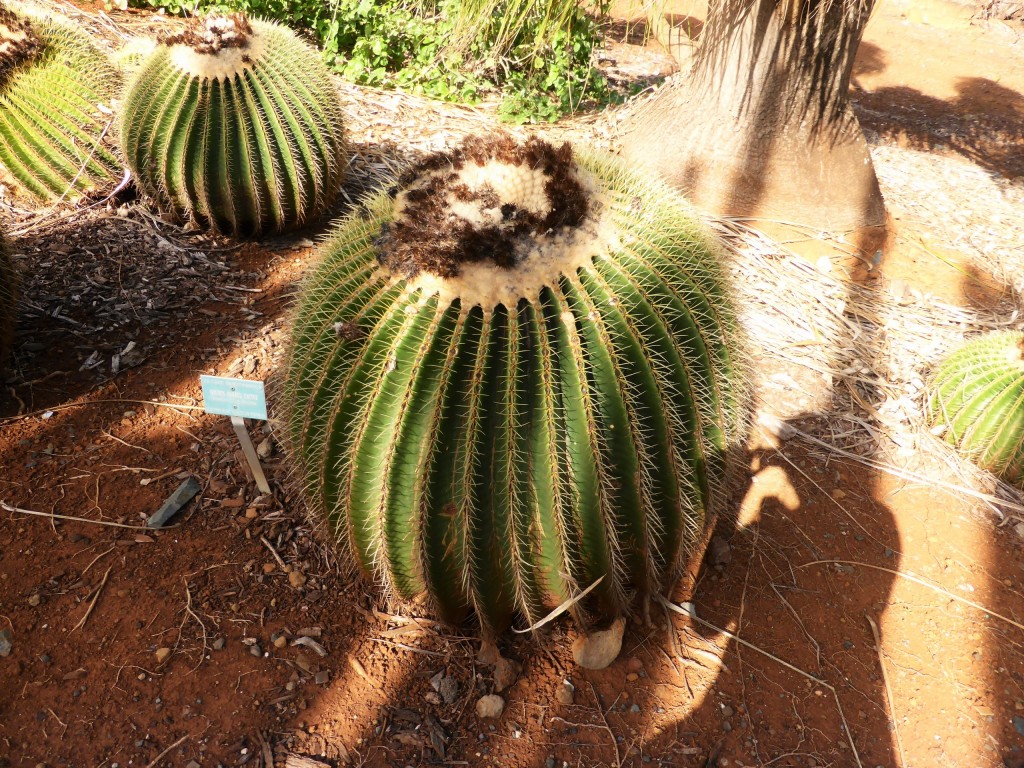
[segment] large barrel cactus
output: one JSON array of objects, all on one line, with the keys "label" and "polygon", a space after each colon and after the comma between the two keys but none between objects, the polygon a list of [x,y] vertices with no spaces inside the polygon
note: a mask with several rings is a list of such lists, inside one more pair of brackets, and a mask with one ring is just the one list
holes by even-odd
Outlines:
[{"label": "large barrel cactus", "polygon": [[339,227],[300,290],[281,400],[288,437],[311,499],[346,551],[391,592],[405,598],[425,593],[440,616],[454,622],[474,608],[487,634],[502,630],[518,611],[529,621],[602,579],[575,613],[583,621],[622,614],[631,598],[670,587],[691,558],[702,553],[710,525],[725,499],[730,453],[744,435],[748,395],[736,318],[716,248],[682,200],[666,186],[636,176],[611,159],[596,159],[534,139],[523,145],[503,137],[469,141],[454,152],[429,159],[402,178],[396,196],[378,195]]},{"label": "large barrel cactus", "polygon": [[965,456],[985,468],[1016,482],[1024,478],[1024,332],[997,332],[984,335],[967,343],[950,355],[935,371],[930,384],[929,412],[933,424],[946,426],[945,439]]},{"label": "large barrel cactus", "polygon": [[2,369],[11,348],[15,321],[15,311],[17,298],[18,276],[6,245],[5,238],[0,233],[0,369]]},{"label": "large barrel cactus", "polygon": [[315,219],[337,198],[346,165],[340,101],[326,67],[314,51],[283,26],[235,15],[211,15],[191,21],[184,31],[162,39],[138,70],[127,88],[120,123],[121,144],[127,163],[145,192],[180,215],[225,233],[245,236],[285,230]]},{"label": "large barrel cactus", "polygon": [[112,121],[112,102],[121,87],[118,71],[83,31],[61,22],[32,15],[24,17],[0,6],[0,179],[16,192],[25,193],[39,202],[70,201],[111,190],[121,176],[120,165],[107,141]]}]

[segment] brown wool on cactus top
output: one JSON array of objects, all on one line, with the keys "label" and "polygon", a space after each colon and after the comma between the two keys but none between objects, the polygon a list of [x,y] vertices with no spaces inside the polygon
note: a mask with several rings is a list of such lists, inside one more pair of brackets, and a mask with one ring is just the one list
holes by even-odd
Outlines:
[{"label": "brown wool on cactus top", "polygon": [[183,31],[159,37],[159,43],[169,46],[180,45],[188,46],[198,54],[215,55],[226,49],[247,47],[254,31],[244,13],[235,13],[227,14],[212,13],[203,17],[193,18],[188,21]]},{"label": "brown wool on cactus top", "polygon": [[391,271],[411,278],[423,272],[443,278],[454,278],[460,274],[462,265],[488,261],[507,270],[516,267],[530,250],[531,242],[568,228],[581,227],[591,209],[588,192],[580,181],[569,143],[557,147],[534,137],[522,144],[504,133],[496,137],[472,137],[451,152],[435,155],[407,171],[399,180],[394,221],[385,226],[376,242],[380,262]]},{"label": "brown wool on cactus top", "polygon": [[0,84],[9,73],[21,64],[32,57],[41,48],[42,44],[39,38],[32,28],[28,20],[20,17],[0,4]]}]

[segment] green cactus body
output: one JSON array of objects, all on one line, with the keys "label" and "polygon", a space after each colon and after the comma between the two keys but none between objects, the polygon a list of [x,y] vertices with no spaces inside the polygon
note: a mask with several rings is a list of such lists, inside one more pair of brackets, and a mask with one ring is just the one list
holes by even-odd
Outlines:
[{"label": "green cactus body", "polygon": [[0,369],[2,369],[12,345],[15,320],[15,311],[17,299],[18,276],[6,245],[5,238],[0,233]]},{"label": "green cactus body", "polygon": [[16,191],[26,193],[39,202],[76,201],[83,195],[97,195],[112,189],[121,176],[120,164],[106,141],[112,121],[111,105],[120,87],[120,75],[101,50],[92,43],[85,33],[65,23],[33,16],[21,17],[0,7],[0,178]]},{"label": "green cactus body", "polygon": [[317,218],[337,197],[346,164],[340,101],[327,69],[316,53],[284,26],[235,16],[207,16],[182,33],[161,41],[137,71],[127,89],[120,122],[121,145],[128,164],[144,191],[182,216],[219,231],[242,236],[286,230]]},{"label": "green cactus body", "polygon": [[[320,262],[304,282],[294,316],[288,367],[280,394],[288,438],[312,500],[345,550],[390,591],[406,599],[425,592],[441,617],[454,622],[474,608],[486,631],[501,631],[518,612],[531,621],[602,578],[587,604],[605,618],[625,611],[631,595],[664,591],[703,548],[710,525],[725,499],[730,454],[745,435],[748,393],[737,322],[715,247],[684,202],[666,186],[634,175],[611,159],[596,159],[533,140],[523,145],[504,139],[473,141],[406,174],[397,197],[375,196],[322,247]],[[594,615],[579,604],[573,610],[580,621]]]},{"label": "green cactus body", "polygon": [[966,344],[951,355],[938,367],[930,383],[929,413],[933,424],[946,426],[945,439],[965,456],[982,467],[1016,482],[1024,478],[1024,332],[998,332],[984,335]]}]

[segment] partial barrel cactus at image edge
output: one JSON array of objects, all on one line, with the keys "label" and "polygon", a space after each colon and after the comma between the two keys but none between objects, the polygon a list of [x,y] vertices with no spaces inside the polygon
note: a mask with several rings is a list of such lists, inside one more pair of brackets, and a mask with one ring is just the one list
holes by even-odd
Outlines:
[{"label": "partial barrel cactus at image edge", "polygon": [[1014,482],[1024,480],[1024,331],[990,333],[973,340],[956,350],[937,368],[930,382],[929,414],[932,424],[945,426],[945,439],[963,455],[983,468]]},{"label": "partial barrel cactus at image edge", "polygon": [[112,103],[120,88],[120,73],[84,32],[66,23],[31,14],[22,16],[0,5],[0,179],[17,193],[26,194],[38,202],[48,203],[59,200],[75,202],[84,195],[98,195],[113,189],[122,175],[121,166],[108,142],[112,119]]},{"label": "partial barrel cactus at image edge", "polygon": [[138,68],[127,89],[120,121],[121,146],[128,164],[144,192],[183,217],[225,233],[242,236],[286,230],[316,219],[336,200],[346,165],[341,104],[328,71],[316,52],[279,24],[247,19],[243,14],[211,15],[190,21],[184,32],[163,38]]},{"label": "partial barrel cactus at image edge", "polygon": [[408,599],[425,593],[441,618],[457,623],[473,608],[488,635],[506,629],[518,612],[529,622],[601,580],[574,615],[582,623],[624,615],[634,597],[666,591],[704,549],[710,527],[727,499],[733,452],[745,437],[749,396],[744,348],[716,243],[706,234],[685,202],[665,185],[632,174],[612,159],[598,159],[532,139],[524,145],[503,137],[475,140],[417,166],[400,180],[398,194],[373,197],[320,248],[320,261],[305,280],[294,313],[291,342],[278,401],[293,456],[298,461],[308,498],[344,550],[392,594]]}]

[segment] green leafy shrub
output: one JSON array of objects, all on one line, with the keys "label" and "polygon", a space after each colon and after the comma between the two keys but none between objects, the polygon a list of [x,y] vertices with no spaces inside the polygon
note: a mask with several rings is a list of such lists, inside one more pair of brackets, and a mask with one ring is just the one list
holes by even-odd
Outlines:
[{"label": "green leafy shrub", "polygon": [[164,38],[141,66],[126,91],[120,122],[122,151],[142,190],[179,214],[229,234],[246,235],[280,231],[316,219],[336,200],[346,165],[341,104],[326,67],[316,54],[285,27],[272,23],[248,20],[241,14],[212,15],[192,21],[183,33]]},{"label": "green leafy shrub", "polygon": [[0,177],[10,188],[43,203],[62,199],[73,203],[83,195],[96,195],[113,188],[121,176],[120,164],[105,140],[112,121],[111,105],[120,87],[120,73],[82,31],[54,19],[19,15],[0,6]]},{"label": "green leafy shrub", "polygon": [[396,197],[382,193],[341,224],[303,284],[294,314],[286,370],[278,398],[288,440],[310,500],[346,552],[389,591],[406,599],[424,593],[441,616],[455,623],[472,607],[489,634],[504,629],[516,612],[531,620],[600,579],[592,606],[600,616],[621,615],[635,591],[645,596],[671,587],[686,564],[701,554],[711,525],[726,501],[732,453],[745,434],[748,394],[742,342],[717,247],[682,199],[663,184],[634,175],[611,158],[594,158],[533,140],[522,146],[505,137],[470,141],[453,153],[432,157],[403,177]]},{"label": "green leafy shrub", "polygon": [[[551,120],[576,110],[587,101],[605,104],[611,96],[603,78],[591,65],[592,53],[599,36],[596,23],[575,3],[562,3],[569,12],[560,14],[557,25],[542,5],[506,1],[479,6],[448,0],[434,2],[410,0],[337,0],[328,4],[307,0],[217,0],[201,3],[199,7],[229,9],[278,21],[313,33],[322,47],[328,65],[356,84],[398,88],[435,98],[473,103],[498,87],[503,95],[501,114],[512,121]],[[136,3],[178,13],[188,9],[175,0],[132,0]],[[508,25],[508,19],[517,19],[516,25]]]},{"label": "green leafy shrub", "polygon": [[998,332],[984,335],[964,345],[952,354],[937,368],[930,382],[929,412],[932,424],[946,426],[945,439],[963,455],[980,466],[1017,483],[1024,478],[1024,332]]}]

